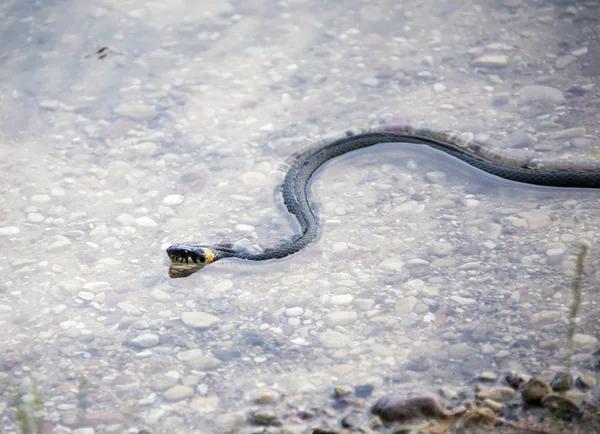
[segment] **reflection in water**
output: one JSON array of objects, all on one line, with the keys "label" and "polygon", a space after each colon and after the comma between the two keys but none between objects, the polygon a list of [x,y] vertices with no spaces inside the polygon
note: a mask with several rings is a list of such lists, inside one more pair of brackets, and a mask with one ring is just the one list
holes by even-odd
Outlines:
[{"label": "reflection in water", "polygon": [[[0,272],[0,322],[5,338],[0,345],[0,381],[10,380],[26,397],[38,389],[45,402],[40,414],[48,430],[111,432],[244,432],[247,414],[271,418],[289,432],[308,432],[313,425],[335,425],[348,415],[346,405],[360,395],[370,404],[393,389],[441,389],[450,405],[471,394],[473,377],[499,382],[506,372],[550,380],[568,355],[564,344],[571,296],[570,287],[580,243],[590,245],[574,342],[573,375],[586,383],[598,344],[597,293],[588,289],[598,283],[598,192],[531,187],[496,179],[436,153],[384,146],[334,160],[312,180],[309,201],[319,215],[320,239],[291,258],[263,263],[220,262],[186,279],[165,279],[164,250],[176,239],[220,240],[229,247],[275,249],[300,230],[273,193],[289,169],[281,162],[328,134],[366,125],[409,124],[462,132],[505,160],[574,163],[597,160],[597,90],[599,74],[594,2],[444,2],[256,2],[242,6],[227,2],[82,2],[65,7],[64,2],[6,2],[0,4],[0,116],[3,120],[0,132]],[[0,398],[0,432],[18,432],[14,407]],[[82,377],[89,380],[83,421],[77,419],[78,381]],[[359,409],[347,422],[367,426],[366,413]],[[345,392],[344,397],[328,398],[331,385]]]}]

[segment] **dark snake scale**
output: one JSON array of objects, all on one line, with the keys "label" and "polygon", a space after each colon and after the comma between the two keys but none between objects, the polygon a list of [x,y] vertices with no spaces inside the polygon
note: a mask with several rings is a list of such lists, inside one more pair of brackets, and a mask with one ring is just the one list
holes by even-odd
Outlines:
[{"label": "dark snake scale", "polygon": [[600,188],[600,165],[593,163],[584,167],[566,163],[549,164],[537,166],[531,162],[524,162],[498,156],[477,143],[471,141],[465,142],[455,135],[408,127],[385,127],[359,132],[347,132],[343,135],[332,139],[320,141],[316,145],[297,156],[286,174],[282,189],[284,203],[290,213],[295,216],[301,228],[301,234],[290,241],[279,246],[256,253],[214,245],[202,244],[174,244],[167,249],[167,253],[172,262],[170,273],[171,277],[185,277],[199,270],[209,263],[225,258],[235,258],[254,261],[282,258],[300,251],[318,237],[318,222],[306,196],[309,180],[318,168],[327,162],[346,153],[384,143],[424,145],[452,156],[480,170],[507,180],[543,186],[581,188]]}]

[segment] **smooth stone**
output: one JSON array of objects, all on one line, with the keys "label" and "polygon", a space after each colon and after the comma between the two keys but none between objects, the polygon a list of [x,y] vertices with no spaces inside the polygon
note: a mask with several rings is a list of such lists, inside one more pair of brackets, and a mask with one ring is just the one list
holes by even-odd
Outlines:
[{"label": "smooth stone", "polygon": [[556,59],[555,62],[555,68],[559,69],[563,69],[574,62],[577,58],[576,56],[572,55],[564,55],[566,56],[561,56]]},{"label": "smooth stone", "polygon": [[177,358],[179,360],[190,369],[201,371],[210,371],[215,369],[222,365],[222,361],[214,357],[208,356],[204,356],[202,351],[198,349],[193,349],[191,350],[184,351],[177,353]]},{"label": "smooth stone", "polygon": [[460,360],[465,359],[473,355],[478,353],[478,350],[467,343],[459,343],[451,345],[448,351],[451,358]]},{"label": "smooth stone", "polygon": [[351,294],[344,294],[340,295],[332,295],[328,302],[334,305],[343,305],[352,303],[352,302],[354,298]]},{"label": "smooth stone", "polygon": [[533,327],[538,328],[551,324],[558,323],[561,317],[561,312],[557,311],[539,311],[541,312],[534,313],[531,317],[531,323]]},{"label": "smooth stone", "polygon": [[412,296],[408,296],[401,299],[396,302],[395,306],[395,310],[396,314],[407,314],[412,312],[414,308],[418,301],[417,297]]},{"label": "smooth stone", "polygon": [[45,194],[42,194],[38,195],[34,195],[30,197],[30,201],[36,203],[47,203],[51,201],[51,197],[49,195]]},{"label": "smooth stone", "polygon": [[160,339],[158,335],[151,333],[143,333],[130,340],[130,344],[134,347],[144,349],[153,347],[158,344]]},{"label": "smooth stone", "polygon": [[531,85],[522,87],[518,94],[519,103],[530,103],[534,102],[549,103],[560,103],[564,102],[565,98],[560,90],[552,87],[540,85]]},{"label": "smooth stone", "polygon": [[255,229],[254,226],[249,225],[245,224],[239,224],[235,226],[235,228],[236,230],[246,232],[250,232],[254,230]]},{"label": "smooth stone", "polygon": [[147,227],[155,227],[159,225],[154,221],[154,220],[147,216],[141,216],[143,217],[136,218],[135,221],[138,226]]},{"label": "smooth stone", "polygon": [[524,401],[529,404],[539,405],[544,397],[552,393],[552,387],[545,381],[537,377],[532,377],[525,385],[521,393]]},{"label": "smooth stone", "polygon": [[279,400],[281,396],[278,392],[271,389],[258,389],[253,392],[252,397],[252,401],[259,404],[268,404],[273,403]]},{"label": "smooth stone", "polygon": [[498,386],[479,392],[477,395],[477,398],[482,399],[489,399],[498,402],[504,402],[512,400],[516,395],[516,390],[510,387]]},{"label": "smooth stone", "polygon": [[253,186],[258,187],[266,185],[268,182],[266,175],[263,173],[254,171],[250,171],[245,173],[240,177],[243,183],[249,186]]},{"label": "smooth stone", "polygon": [[18,227],[10,226],[8,227],[4,227],[0,228],[0,235],[8,236],[15,235],[19,233],[20,233],[20,229]]},{"label": "smooth stone", "polygon": [[581,334],[575,334],[573,338],[573,347],[578,350],[585,349],[594,349],[598,343],[598,339],[593,336],[589,335]]},{"label": "smooth stone", "polygon": [[427,180],[433,184],[437,184],[438,185],[443,184],[446,180],[447,176],[445,172],[439,171],[434,171],[426,173],[426,176]]},{"label": "smooth stone", "polygon": [[378,416],[383,420],[387,422],[403,422],[411,419],[422,418],[437,418],[441,417],[444,411],[444,406],[439,397],[433,394],[411,395],[406,396],[402,395],[393,394],[385,396],[377,401],[371,408],[371,413]]},{"label": "smooth stone", "polygon": [[27,220],[33,223],[40,223],[44,221],[44,216],[38,213],[32,212],[27,215]]},{"label": "smooth stone", "polygon": [[131,118],[131,119],[143,121],[144,120],[149,120],[155,117],[156,113],[156,109],[154,107],[141,104],[122,104],[114,108],[114,112],[120,115]]},{"label": "smooth stone", "polygon": [[439,257],[443,257],[448,256],[453,253],[453,247],[450,243],[440,242],[434,242],[428,247],[428,251],[431,255]]},{"label": "smooth stone", "polygon": [[198,396],[190,403],[189,407],[193,410],[200,413],[212,413],[218,408],[220,400],[218,396]]},{"label": "smooth stone", "polygon": [[203,312],[184,312],[181,317],[182,320],[186,325],[200,330],[207,329],[219,323],[220,319],[213,315]]},{"label": "smooth stone", "polygon": [[78,293],[78,297],[83,300],[86,301],[91,301],[95,298],[95,294],[91,292],[83,291],[82,291]]},{"label": "smooth stone", "polygon": [[585,127],[575,127],[573,128],[569,128],[553,132],[548,135],[551,139],[566,139],[579,138],[585,135],[587,131]]},{"label": "smooth stone", "polygon": [[54,239],[58,238],[57,240],[52,243],[47,247],[47,251],[50,252],[54,252],[63,251],[69,248],[71,244],[71,241],[65,237],[60,236],[56,235]]},{"label": "smooth stone", "polygon": [[351,339],[346,335],[334,330],[327,330],[317,335],[317,339],[320,344],[325,348],[330,349],[337,349],[342,348],[347,346]]},{"label": "smooth stone", "polygon": [[301,315],[304,313],[304,309],[301,307],[300,307],[296,306],[298,307],[293,307],[285,309],[284,313],[286,316],[291,318],[300,316]]},{"label": "smooth stone", "polygon": [[478,66],[492,68],[501,68],[506,66],[509,61],[509,57],[506,55],[487,55],[476,58],[472,62],[473,66]]},{"label": "smooth stone", "polygon": [[458,304],[463,305],[469,305],[477,303],[477,301],[475,299],[458,296],[451,296],[450,299]]},{"label": "smooth stone", "polygon": [[504,409],[504,405],[494,400],[487,398],[489,399],[485,399],[482,403],[483,406],[489,408],[496,413],[498,413]]},{"label": "smooth stone", "polygon": [[381,81],[378,79],[374,77],[369,77],[371,78],[367,78],[361,81],[361,84],[368,87],[378,87],[381,85]]},{"label": "smooth stone", "polygon": [[155,300],[161,302],[167,301],[171,299],[171,295],[165,291],[163,291],[159,289],[154,289],[150,294],[151,297]]},{"label": "smooth stone", "polygon": [[328,314],[324,316],[324,320],[329,326],[333,328],[338,326],[342,326],[351,324],[357,321],[358,317],[357,313],[352,311],[339,311],[333,312]]},{"label": "smooth stone", "polygon": [[195,392],[193,388],[181,385],[176,385],[163,393],[164,399],[170,402],[177,401],[189,398],[195,395]]},{"label": "smooth stone", "polygon": [[277,416],[274,412],[266,410],[259,410],[251,413],[250,417],[253,422],[260,425],[269,425],[278,420]]},{"label": "smooth stone", "polygon": [[184,202],[184,196],[175,194],[176,195],[169,195],[163,198],[162,203],[167,206],[175,206],[180,204]]}]

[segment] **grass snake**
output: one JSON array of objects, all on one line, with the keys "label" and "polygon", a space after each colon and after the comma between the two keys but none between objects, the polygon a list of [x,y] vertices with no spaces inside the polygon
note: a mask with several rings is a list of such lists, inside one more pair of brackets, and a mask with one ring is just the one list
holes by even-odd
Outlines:
[{"label": "grass snake", "polygon": [[354,132],[349,131],[335,137],[323,140],[298,155],[291,164],[282,186],[283,201],[288,210],[297,220],[302,232],[289,241],[276,247],[258,252],[253,252],[217,245],[189,243],[175,244],[167,248],[167,254],[172,263],[169,273],[171,277],[185,277],[197,271],[208,264],[224,258],[234,258],[255,261],[283,258],[301,250],[316,239],[318,235],[318,220],[308,200],[307,191],[310,178],[322,165],[335,158],[353,151],[384,143],[411,144],[424,145],[452,156],[489,174],[508,180],[529,184],[557,187],[588,188],[600,188],[600,164],[592,163],[585,166],[571,164],[567,162],[538,164],[534,161],[519,161],[498,155],[476,142],[462,139],[459,135],[404,126],[402,127],[384,127]]}]

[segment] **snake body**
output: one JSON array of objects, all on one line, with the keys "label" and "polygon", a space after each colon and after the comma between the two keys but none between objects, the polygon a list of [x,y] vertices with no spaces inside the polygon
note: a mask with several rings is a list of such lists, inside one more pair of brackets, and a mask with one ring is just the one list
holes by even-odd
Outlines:
[{"label": "snake body", "polygon": [[[308,201],[307,192],[309,181],[317,169],[327,162],[347,153],[379,144],[390,143],[424,145],[452,156],[480,170],[507,180],[543,186],[583,188],[600,188],[600,165],[593,164],[588,167],[580,167],[567,164],[555,164],[547,168],[535,167],[528,163],[495,156],[478,143],[472,142],[464,142],[455,135],[408,127],[386,127],[356,133],[348,132],[335,138],[322,141],[297,156],[286,174],[282,189],[284,203],[288,210],[297,219],[302,232],[292,240],[277,247],[256,253],[243,250],[237,250],[217,245],[199,244],[174,244],[167,249],[167,253],[173,264],[170,273],[172,277],[181,277],[191,274],[209,263],[225,258],[236,258],[254,261],[259,261],[282,258],[300,251],[316,239],[318,235],[318,221]],[[182,267],[188,270],[182,272]]]}]

